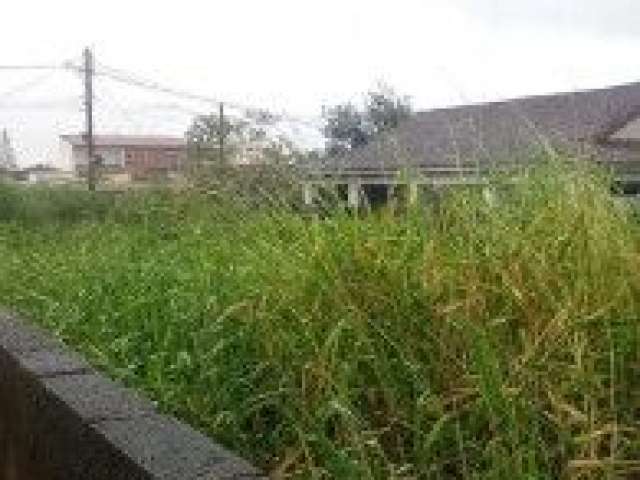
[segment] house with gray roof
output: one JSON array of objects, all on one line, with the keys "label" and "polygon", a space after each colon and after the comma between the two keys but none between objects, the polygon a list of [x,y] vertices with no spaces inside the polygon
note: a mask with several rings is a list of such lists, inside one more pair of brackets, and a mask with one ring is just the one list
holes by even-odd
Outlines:
[{"label": "house with gray roof", "polygon": [[[486,182],[488,172],[518,167],[533,160],[532,150],[564,151],[603,165],[612,170],[622,185],[636,185],[640,183],[640,82],[606,88],[520,98],[510,100],[417,112],[392,132],[383,135],[362,148],[334,157],[308,168],[304,188],[304,197],[307,204],[313,203],[318,185],[329,183],[346,186],[350,205],[357,206],[365,195],[381,188],[390,191],[399,184],[409,185],[409,198],[415,198],[421,185],[434,186]],[[403,180],[401,172],[413,172]]]}]

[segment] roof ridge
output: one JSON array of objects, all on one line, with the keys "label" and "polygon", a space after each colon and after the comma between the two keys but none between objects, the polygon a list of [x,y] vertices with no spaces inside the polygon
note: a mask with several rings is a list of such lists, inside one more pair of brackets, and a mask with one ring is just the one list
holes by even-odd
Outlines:
[{"label": "roof ridge", "polygon": [[449,106],[432,108],[415,112],[418,115],[431,114],[437,112],[449,112],[462,109],[475,107],[492,106],[509,105],[518,102],[537,99],[550,99],[564,97],[568,97],[611,92],[633,87],[640,87],[640,81],[634,81],[608,86],[547,93],[525,95],[510,97],[504,99],[463,103]]}]

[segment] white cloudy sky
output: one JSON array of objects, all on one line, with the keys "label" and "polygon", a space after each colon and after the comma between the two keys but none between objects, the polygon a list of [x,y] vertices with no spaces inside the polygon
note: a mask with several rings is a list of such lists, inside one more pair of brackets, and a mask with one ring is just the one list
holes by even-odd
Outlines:
[{"label": "white cloudy sky", "polygon": [[[85,44],[93,47],[98,63],[126,70],[176,88],[244,104],[266,106],[301,116],[319,115],[321,105],[356,99],[381,79],[412,98],[417,109],[540,93],[595,87],[640,80],[640,3],[636,0],[274,0],[89,1],[71,0],[46,1],[22,0],[4,5],[0,33],[0,65],[58,63],[71,58],[78,59]],[[80,131],[83,118],[80,108],[81,80],[73,73],[62,71],[45,78],[44,72],[0,72],[0,125],[9,128],[24,165],[41,161],[57,162],[57,134]],[[96,90],[97,133],[183,133],[192,112],[208,111],[211,106],[143,92],[100,78]],[[31,88],[19,88],[33,81]]]}]

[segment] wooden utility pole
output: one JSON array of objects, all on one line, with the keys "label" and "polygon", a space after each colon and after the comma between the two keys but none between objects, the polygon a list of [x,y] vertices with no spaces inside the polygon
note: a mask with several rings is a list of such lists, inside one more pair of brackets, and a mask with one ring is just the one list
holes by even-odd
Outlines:
[{"label": "wooden utility pole", "polygon": [[220,165],[224,165],[224,139],[225,135],[224,114],[224,103],[220,101],[219,108],[219,159]]},{"label": "wooden utility pole", "polygon": [[89,191],[95,191],[95,185],[94,141],[93,132],[93,85],[94,63],[93,55],[91,49],[86,47],[83,52],[84,62],[84,69],[85,103],[86,125],[85,138],[87,150],[87,178]]}]

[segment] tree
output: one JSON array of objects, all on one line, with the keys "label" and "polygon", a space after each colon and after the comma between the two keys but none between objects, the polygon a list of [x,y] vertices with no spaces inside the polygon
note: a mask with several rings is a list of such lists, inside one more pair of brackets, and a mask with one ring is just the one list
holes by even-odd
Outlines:
[{"label": "tree", "polygon": [[366,145],[370,139],[371,133],[367,123],[365,114],[357,109],[357,107],[350,103],[323,108],[323,115],[325,119],[324,134],[328,140],[327,149],[329,154],[337,154]]},{"label": "tree", "polygon": [[[299,200],[299,185],[292,166],[299,158],[299,153],[290,139],[283,134],[277,117],[267,112],[257,110],[250,112],[245,111],[242,119],[226,117],[221,125],[219,114],[200,115],[194,119],[186,134],[190,151],[190,165],[186,172],[188,183],[194,188],[219,199],[231,199],[242,204],[254,206],[292,204]],[[219,145],[221,136],[224,141],[224,162],[220,161]],[[250,164],[252,168],[246,168],[242,165]]]},{"label": "tree", "polygon": [[400,123],[411,115],[412,110],[409,97],[404,96],[399,96],[392,88],[385,84],[380,83],[376,90],[368,92],[366,99],[366,116],[372,127],[374,135],[397,128]]},{"label": "tree", "polygon": [[361,109],[352,103],[347,103],[323,108],[323,115],[325,122],[323,131],[327,141],[327,150],[329,154],[343,153],[350,150],[362,147],[378,135],[396,128],[404,120],[410,116],[412,111],[409,97],[398,95],[392,88],[385,84],[379,83],[374,90],[369,91],[365,96]]},{"label": "tree", "polygon": [[0,169],[12,169],[16,168],[16,158],[15,151],[12,146],[10,138],[6,129],[3,129],[2,135],[0,139]]},{"label": "tree", "polygon": [[225,117],[221,125],[219,114],[200,115],[194,119],[186,134],[188,144],[191,148],[192,153],[200,160],[221,164],[219,148],[221,136],[223,140],[225,164],[244,163],[260,163],[265,164],[284,163],[294,152],[293,144],[288,139],[281,135],[275,136],[267,132],[275,125],[276,119],[267,112],[258,111],[251,120]]},{"label": "tree", "polygon": [[238,122],[232,122],[226,117],[221,125],[219,115],[213,114],[200,115],[195,118],[186,133],[188,145],[194,149],[197,155],[199,160],[214,160],[219,153],[217,149],[221,139],[224,140],[225,153],[232,154],[234,149],[235,137],[244,127]]}]

